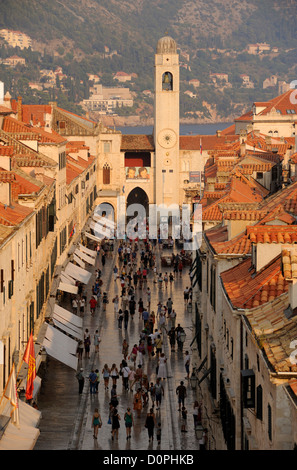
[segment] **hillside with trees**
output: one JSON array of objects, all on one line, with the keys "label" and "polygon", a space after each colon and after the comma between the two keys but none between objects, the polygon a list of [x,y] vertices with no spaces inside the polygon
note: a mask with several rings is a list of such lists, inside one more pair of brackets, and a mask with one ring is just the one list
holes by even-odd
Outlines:
[{"label": "hillside with trees", "polygon": [[[296,25],[297,3],[293,0],[260,0],[185,0],[137,0],[133,2],[113,0],[53,0],[49,2],[44,0],[0,0],[0,28],[22,31],[31,37],[33,51],[11,47],[2,39],[0,43],[0,79],[14,98],[22,94],[24,102],[43,103],[54,100],[71,111],[82,112],[81,101],[89,96],[92,85],[87,74],[97,74],[103,86],[115,86],[114,74],[119,71],[134,73],[137,78],[120,86],[129,87],[134,98],[134,106],[129,110],[118,110],[121,114],[152,112],[153,98],[143,95],[144,90],[153,91],[154,57],[157,40],[167,33],[175,39],[179,47],[181,67],[181,112],[184,119],[213,120],[225,120],[246,110],[253,101],[270,99],[280,93],[279,84],[284,81],[287,85],[296,78]],[[58,67],[62,68],[63,78],[56,81],[55,86],[45,86],[46,79],[40,74],[40,70],[54,70]],[[4,64],[5,60],[15,54],[26,59],[26,64],[11,68]],[[270,49],[254,55],[248,51],[248,44],[267,43]],[[211,80],[211,74],[228,73],[227,83]],[[277,83],[264,88],[262,82],[272,76],[277,76]],[[249,75],[250,85],[243,84],[242,75]],[[199,79],[199,87],[194,88],[191,79]]]}]

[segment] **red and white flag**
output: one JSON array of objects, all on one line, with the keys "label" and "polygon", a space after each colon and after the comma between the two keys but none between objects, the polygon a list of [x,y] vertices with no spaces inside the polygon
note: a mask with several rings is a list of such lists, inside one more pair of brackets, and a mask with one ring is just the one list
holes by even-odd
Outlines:
[{"label": "red and white flag", "polygon": [[11,412],[10,414],[11,418],[11,422],[17,426],[19,426],[19,412],[18,397],[16,383],[16,373],[14,363],[13,363],[12,367],[3,396],[10,402],[11,408]]},{"label": "red and white flag", "polygon": [[33,383],[36,376],[36,367],[35,354],[33,338],[33,333],[31,332],[25,353],[24,354],[23,361],[27,363],[29,367],[28,368],[27,380],[26,393],[26,399],[29,400],[33,398],[33,393],[34,385]]}]

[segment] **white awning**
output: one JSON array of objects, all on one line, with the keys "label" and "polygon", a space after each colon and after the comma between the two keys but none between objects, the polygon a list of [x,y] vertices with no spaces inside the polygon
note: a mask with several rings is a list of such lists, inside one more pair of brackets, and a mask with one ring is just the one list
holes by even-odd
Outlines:
[{"label": "white awning", "polygon": [[78,265],[84,269],[85,269],[85,265],[84,261],[74,253],[73,255],[73,259]]},{"label": "white awning", "polygon": [[62,290],[62,291],[71,293],[76,294],[78,293],[78,287],[70,284],[65,284],[67,283],[60,282],[59,287],[58,285],[58,290]]},{"label": "white awning", "polygon": [[73,263],[69,262],[66,267],[65,270],[66,273],[75,279],[86,284],[88,284],[92,274],[86,270],[83,269],[78,266],[74,265]]},{"label": "white awning", "polygon": [[68,284],[74,285],[75,287],[75,283],[76,281],[71,277],[64,272],[61,272],[60,278],[61,282]]},{"label": "white awning", "polygon": [[66,324],[63,322],[58,321],[54,316],[53,318],[53,322],[56,327],[78,340],[82,340],[83,338],[83,334],[81,330],[73,326],[73,324],[70,328],[69,324]]},{"label": "white awning", "polygon": [[94,257],[95,259],[97,255],[97,251],[93,250],[90,249],[81,244],[79,244],[79,249],[84,252],[90,256]]},{"label": "white awning", "polygon": [[95,241],[100,242],[102,241],[102,238],[99,238],[95,236],[90,233],[86,232],[84,232],[84,235],[89,238]]},{"label": "white awning", "polygon": [[41,412],[38,410],[34,408],[25,402],[21,400],[18,401],[19,407],[19,415],[20,423],[28,426],[32,426],[37,427],[39,424],[41,417]]},{"label": "white awning", "polygon": [[115,222],[106,218],[98,216],[97,217],[94,213],[93,215],[93,219],[96,223],[100,223],[103,226],[105,226],[113,230],[115,229]]},{"label": "white awning", "polygon": [[60,322],[63,318],[63,320],[72,324],[78,328],[83,328],[83,319],[80,317],[63,308],[57,304],[55,304],[54,307],[54,314]]},{"label": "white awning", "polygon": [[84,252],[77,249],[74,253],[79,257],[88,263],[92,265],[95,265],[95,258],[92,257],[88,255]]},{"label": "white awning", "polygon": [[58,329],[48,324],[47,323],[47,327],[44,340],[43,341],[43,345],[50,356],[54,358],[77,371],[78,358],[76,356],[77,346],[78,342],[74,340],[58,330]]},{"label": "white awning", "polygon": [[104,227],[103,225],[98,222],[91,221],[90,224],[90,228],[94,231],[95,235],[99,236],[103,238],[106,237],[106,238],[110,238],[114,236],[114,230],[108,227]]},{"label": "white awning", "polygon": [[40,430],[34,427],[25,425],[22,424],[18,427],[11,423],[9,423],[0,441],[0,450],[33,450],[37,440],[40,434]]}]

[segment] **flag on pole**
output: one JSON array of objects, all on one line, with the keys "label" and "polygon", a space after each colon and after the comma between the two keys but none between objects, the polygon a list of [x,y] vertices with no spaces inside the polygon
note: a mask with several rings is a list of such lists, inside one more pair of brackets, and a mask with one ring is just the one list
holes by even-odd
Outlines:
[{"label": "flag on pole", "polygon": [[24,354],[23,361],[27,363],[29,367],[28,368],[27,380],[26,393],[26,399],[29,400],[33,398],[33,393],[34,385],[33,383],[36,376],[36,366],[35,355],[33,337],[33,333],[31,332],[25,353]]},{"label": "flag on pole", "polygon": [[202,141],[200,136],[200,154],[202,154]]},{"label": "flag on pole", "polygon": [[3,396],[10,402],[11,406],[11,412],[10,414],[11,418],[11,422],[17,426],[19,426],[19,412],[18,397],[16,383],[16,375],[14,363],[13,363],[11,371],[8,380]]}]

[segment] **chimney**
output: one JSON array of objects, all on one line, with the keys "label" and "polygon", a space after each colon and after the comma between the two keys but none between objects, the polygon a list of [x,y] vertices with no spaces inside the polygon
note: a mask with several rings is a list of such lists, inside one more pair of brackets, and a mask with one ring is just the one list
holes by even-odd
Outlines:
[{"label": "chimney", "polygon": [[6,206],[10,206],[11,202],[11,189],[12,191],[11,184],[9,174],[7,176],[7,173],[3,171],[1,172],[0,173],[0,202]]},{"label": "chimney", "polygon": [[218,138],[221,137],[221,130],[217,130],[216,133],[216,134]]},{"label": "chimney", "polygon": [[20,121],[22,121],[22,97],[20,96],[18,96],[17,107],[17,119]]}]

